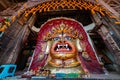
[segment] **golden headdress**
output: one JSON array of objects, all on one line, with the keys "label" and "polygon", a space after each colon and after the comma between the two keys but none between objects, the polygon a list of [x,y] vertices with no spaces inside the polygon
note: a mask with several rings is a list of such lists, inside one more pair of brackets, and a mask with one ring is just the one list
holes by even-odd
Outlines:
[{"label": "golden headdress", "polygon": [[48,33],[47,31],[45,37],[44,35],[44,40],[48,40],[54,38],[56,34],[70,34],[70,36],[74,38],[78,38],[79,36],[78,37],[79,33],[77,29],[76,31],[73,27],[63,23],[63,22],[59,25],[54,26],[56,27],[52,27],[52,28]]}]

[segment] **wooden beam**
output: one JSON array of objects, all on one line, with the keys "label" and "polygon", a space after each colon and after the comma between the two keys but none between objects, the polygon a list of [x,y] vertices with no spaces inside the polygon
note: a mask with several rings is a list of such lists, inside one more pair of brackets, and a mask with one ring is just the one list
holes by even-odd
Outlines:
[{"label": "wooden beam", "polygon": [[100,0],[99,1],[99,2],[102,6],[103,4],[103,8],[104,7],[107,9],[117,17],[119,17],[119,13],[116,11],[106,3],[104,2],[106,1]]},{"label": "wooden beam", "polygon": [[103,22],[101,21],[100,21],[97,23],[96,24],[92,31],[90,32],[95,32],[102,26]]},{"label": "wooden beam", "polygon": [[112,0],[107,0],[107,4],[110,4],[108,3]]},{"label": "wooden beam", "polygon": [[1,0],[0,1],[0,6],[1,4],[4,8],[5,10],[8,6]]}]

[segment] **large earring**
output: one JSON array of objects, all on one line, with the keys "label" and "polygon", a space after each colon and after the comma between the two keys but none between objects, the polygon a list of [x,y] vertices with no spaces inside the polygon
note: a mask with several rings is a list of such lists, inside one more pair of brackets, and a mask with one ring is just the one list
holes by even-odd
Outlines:
[{"label": "large earring", "polygon": [[38,61],[41,61],[44,57],[44,53],[40,53],[38,56]]},{"label": "large earring", "polygon": [[80,45],[80,40],[78,39],[76,39],[76,46],[79,52],[82,52],[82,47]]},{"label": "large earring", "polygon": [[50,51],[51,45],[51,41],[47,41],[46,51],[45,54],[48,54]]}]

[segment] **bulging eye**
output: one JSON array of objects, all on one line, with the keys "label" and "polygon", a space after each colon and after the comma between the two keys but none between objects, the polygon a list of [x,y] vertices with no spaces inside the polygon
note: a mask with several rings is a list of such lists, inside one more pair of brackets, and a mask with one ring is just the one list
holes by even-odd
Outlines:
[{"label": "bulging eye", "polygon": [[66,36],[65,39],[66,40],[70,40],[73,39],[69,36]]},{"label": "bulging eye", "polygon": [[60,39],[59,37],[55,37],[54,40],[55,41],[61,40]]}]

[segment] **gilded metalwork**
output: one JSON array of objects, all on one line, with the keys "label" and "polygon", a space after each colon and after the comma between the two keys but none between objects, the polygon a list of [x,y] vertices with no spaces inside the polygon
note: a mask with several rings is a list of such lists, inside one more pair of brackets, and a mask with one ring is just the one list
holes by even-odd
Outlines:
[{"label": "gilded metalwork", "polygon": [[37,12],[46,12],[55,10],[66,9],[78,9],[83,10],[81,9],[90,10],[93,15],[95,12],[100,12],[103,16],[109,12],[104,8],[100,6],[102,5],[98,4],[94,4],[89,1],[77,0],[72,0],[74,1],[70,0],[62,0],[60,1],[52,1],[40,4],[32,8],[25,11],[25,14],[26,18],[29,14],[33,13],[31,14],[35,14]]},{"label": "gilded metalwork", "polygon": [[[72,38],[78,38],[79,36],[78,35],[78,31],[73,29],[71,25],[70,29],[67,24],[66,26],[63,22],[62,24],[61,24],[56,28],[52,28],[51,31],[47,32],[45,36],[44,35],[44,40],[48,40],[53,38],[58,34],[66,34],[64,33],[70,34]],[[82,35],[81,33],[80,36],[81,40],[83,36]]]}]

